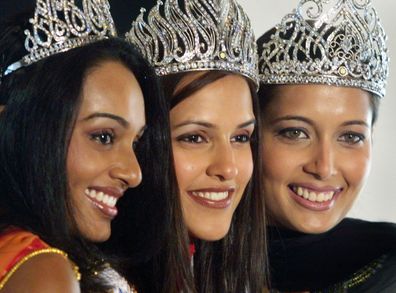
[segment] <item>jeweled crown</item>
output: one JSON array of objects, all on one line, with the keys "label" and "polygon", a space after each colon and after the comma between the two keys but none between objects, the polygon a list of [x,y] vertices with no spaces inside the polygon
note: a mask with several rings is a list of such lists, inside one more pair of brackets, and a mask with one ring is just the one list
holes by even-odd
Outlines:
[{"label": "jeweled crown", "polygon": [[18,61],[8,66],[4,73],[6,75],[22,67],[30,65],[40,60],[55,54],[79,47],[92,42],[116,35],[114,23],[110,13],[110,7],[107,0],[82,0],[82,10],[78,7],[74,0],[36,0],[36,6],[34,16],[29,21],[32,28],[24,30],[26,37],[24,46],[28,54]]},{"label": "jeweled crown", "polygon": [[225,70],[241,74],[253,80],[258,86],[257,48],[253,31],[248,17],[239,4],[233,0],[182,0],[180,5],[178,0],[164,0],[164,4],[161,0],[151,9],[145,23],[144,16],[145,10],[141,9],[141,14],[133,21],[131,30],[126,34],[126,39],[137,46],[156,69],[157,74],[161,76],[179,72],[202,70]]},{"label": "jeweled crown", "polygon": [[289,84],[320,83],[340,86],[357,87],[371,92],[381,97],[385,95],[386,80],[389,72],[389,61],[386,43],[386,35],[375,10],[371,4],[371,0],[300,0],[297,9],[283,18],[280,24],[259,39],[259,67],[261,81],[265,84]]}]

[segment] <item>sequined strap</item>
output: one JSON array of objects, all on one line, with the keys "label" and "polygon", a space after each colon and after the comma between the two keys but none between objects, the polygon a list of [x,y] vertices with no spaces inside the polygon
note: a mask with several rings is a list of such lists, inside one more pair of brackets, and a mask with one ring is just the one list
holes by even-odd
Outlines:
[{"label": "sequined strap", "polygon": [[370,263],[357,272],[346,282],[345,283],[344,287],[348,289],[358,286],[364,283],[381,269],[384,263],[388,257],[388,255],[384,255]]},{"label": "sequined strap", "polygon": [[11,227],[1,233],[0,236],[0,290],[4,285],[20,266],[28,260],[37,255],[47,253],[52,253],[59,254],[70,261],[75,274],[78,281],[80,277],[79,271],[77,266],[69,260],[66,253],[58,249],[51,247],[36,235],[28,231],[15,227]]},{"label": "sequined strap", "polygon": [[377,259],[376,259],[365,266],[356,272],[346,281],[337,284],[325,289],[321,290],[314,291],[311,293],[342,293],[347,292],[351,289],[355,288],[363,284],[376,274],[383,266],[384,262],[388,259],[388,255],[383,255]]},{"label": "sequined strap", "polygon": [[68,259],[68,257],[66,253],[58,249],[54,248],[46,248],[38,250],[32,252],[25,256],[20,260],[11,268],[0,282],[0,291],[6,283],[10,278],[17,270],[20,266],[22,266],[25,262],[38,255],[45,254],[58,254],[62,256],[71,263],[73,271],[78,282],[81,278],[81,274],[80,274],[78,266]]}]

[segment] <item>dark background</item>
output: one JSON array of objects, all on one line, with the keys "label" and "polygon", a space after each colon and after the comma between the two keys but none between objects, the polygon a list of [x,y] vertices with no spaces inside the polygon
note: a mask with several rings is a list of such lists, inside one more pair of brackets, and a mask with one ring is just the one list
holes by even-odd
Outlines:
[{"label": "dark background", "polygon": [[[129,30],[130,26],[132,22],[138,15],[141,7],[146,7],[144,8],[149,9],[155,5],[156,1],[154,0],[110,0],[109,2],[111,6],[111,12],[117,28],[118,32],[120,36]],[[18,14],[28,10],[35,6],[35,0],[0,0],[0,21],[6,21],[6,20],[14,17]]]}]

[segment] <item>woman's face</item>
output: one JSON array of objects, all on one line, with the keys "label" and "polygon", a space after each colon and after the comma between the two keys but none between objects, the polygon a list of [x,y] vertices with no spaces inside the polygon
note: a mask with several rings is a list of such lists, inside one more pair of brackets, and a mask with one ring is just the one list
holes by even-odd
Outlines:
[{"label": "woman's face", "polygon": [[370,95],[361,89],[320,85],[284,85],[279,87],[263,115],[264,122],[262,147],[264,174],[264,193],[272,224],[307,233],[320,233],[329,230],[342,220],[350,209],[364,183],[370,167],[372,140],[372,110],[370,104]]},{"label": "woman's face", "polygon": [[117,214],[116,202],[128,188],[137,186],[141,181],[141,171],[135,155],[133,147],[143,132],[145,125],[144,98],[139,85],[133,74],[119,62],[107,61],[92,69],[88,74],[83,86],[82,97],[82,103],[71,138],[68,151],[67,164],[68,179],[74,214],[80,232],[89,240],[98,242],[107,240],[111,232],[110,222]]},{"label": "woman's face", "polygon": [[[250,140],[255,126],[255,118],[252,107],[252,98],[248,84],[244,78],[236,75],[228,75],[204,87],[178,104],[171,110],[170,115],[172,142],[177,179],[179,187],[184,220],[192,237],[207,240],[217,240],[223,238],[228,232],[234,212],[240,201],[246,186],[251,177],[253,168]],[[187,76],[181,83],[187,83],[196,78],[197,74]]]}]

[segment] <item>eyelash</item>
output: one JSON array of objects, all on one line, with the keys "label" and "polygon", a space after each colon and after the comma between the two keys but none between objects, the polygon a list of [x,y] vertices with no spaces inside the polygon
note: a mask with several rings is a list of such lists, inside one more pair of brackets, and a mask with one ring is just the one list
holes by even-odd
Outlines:
[{"label": "eyelash", "polygon": [[196,144],[200,144],[208,141],[201,135],[197,134],[187,134],[185,135],[179,136],[177,139],[178,141],[187,143]]},{"label": "eyelash", "polygon": [[241,134],[234,136],[231,141],[238,143],[244,144],[246,143],[250,143],[251,141],[251,135],[249,134]]},{"label": "eyelash", "polygon": [[[278,135],[279,135],[284,138],[291,140],[308,139],[309,137],[305,131],[299,128],[286,128],[279,131],[278,130]],[[339,141],[344,142],[350,145],[354,145],[365,141],[366,137],[362,134],[354,132],[347,132],[342,134],[338,140]],[[300,136],[303,135],[303,137]]]},{"label": "eyelash", "polygon": [[364,134],[353,132],[347,132],[343,134],[340,137],[339,141],[345,142],[346,143],[350,145],[354,145],[365,141],[366,138]]},{"label": "eyelash", "polygon": [[[201,135],[197,134],[186,134],[188,135],[183,135],[177,138],[178,141],[194,144],[201,144],[209,141]],[[232,142],[244,144],[245,143],[250,143],[251,139],[251,135],[245,134],[241,134],[234,136],[231,140]]]},{"label": "eyelash", "polygon": [[[290,140],[307,139],[309,138],[308,134],[302,129],[298,128],[294,128],[290,127],[292,128],[285,128],[278,131],[278,135],[282,137]],[[297,136],[293,135],[291,135],[293,132],[298,134]],[[304,136],[305,137],[300,137],[301,135],[302,133]]]},{"label": "eyelash", "polygon": [[105,145],[109,145],[114,143],[115,138],[115,134],[111,131],[106,130],[102,130],[102,131],[94,133],[90,135],[91,139],[95,141],[100,144]]}]

